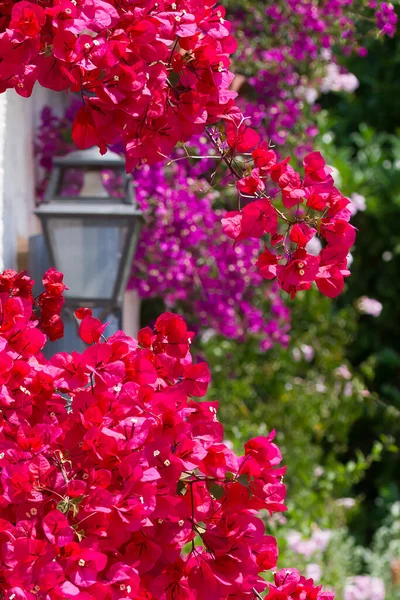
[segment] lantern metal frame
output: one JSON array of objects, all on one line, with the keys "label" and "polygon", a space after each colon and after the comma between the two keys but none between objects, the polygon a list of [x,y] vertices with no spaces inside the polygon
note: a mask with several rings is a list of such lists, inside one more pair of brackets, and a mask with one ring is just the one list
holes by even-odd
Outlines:
[{"label": "lantern metal frame", "polygon": [[[63,157],[56,157],[53,162],[54,166],[51,175],[43,203],[36,208],[35,215],[40,219],[45,242],[51,265],[58,269],[50,233],[50,220],[54,218],[67,219],[81,219],[91,224],[116,221],[126,223],[127,227],[126,236],[119,260],[118,271],[111,296],[107,297],[65,296],[65,307],[73,308],[84,306],[94,308],[103,308],[105,312],[120,311],[124,294],[140,232],[143,217],[142,212],[137,206],[131,176],[125,173],[125,162],[117,153],[109,152],[101,156],[96,147],[86,150],[73,152]],[[80,196],[69,197],[60,195],[64,172],[69,169],[77,169],[83,171],[101,171],[108,169],[121,173],[124,179],[124,196],[120,198],[108,197]]]}]

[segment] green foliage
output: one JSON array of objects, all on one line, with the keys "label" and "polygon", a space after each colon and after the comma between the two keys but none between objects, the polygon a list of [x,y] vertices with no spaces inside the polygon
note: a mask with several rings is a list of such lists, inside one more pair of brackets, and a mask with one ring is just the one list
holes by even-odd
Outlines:
[{"label": "green foliage", "polygon": [[329,94],[321,99],[322,106],[329,110],[330,115],[335,117],[334,131],[337,135],[337,146],[348,147],[349,143],[349,137],[356,130],[359,123],[365,123],[379,131],[391,133],[396,133],[399,126],[399,118],[398,101],[400,93],[400,34],[399,29],[393,39],[385,38],[367,40],[368,57],[363,58],[354,54],[346,59],[342,57],[341,61],[350,72],[355,74],[361,84],[354,94],[348,95]]},{"label": "green foliage", "polygon": [[[321,580],[325,589],[333,589],[335,592],[335,600],[343,600],[343,590],[346,582],[346,578],[359,572],[361,561],[356,551],[356,547],[353,539],[348,535],[348,531],[342,527],[338,528],[332,533],[332,537],[327,547],[324,551],[316,551],[309,558],[304,557],[290,549],[285,542],[286,531],[282,529],[281,533],[282,539],[278,534],[278,544],[282,544],[284,550],[280,554],[280,565],[283,567],[290,564],[295,564],[298,569],[303,573],[307,573],[307,565],[313,565],[317,564],[321,569]],[[310,530],[309,535],[313,532]]]},{"label": "green foliage", "polygon": [[376,532],[372,543],[370,549],[359,548],[358,553],[364,569],[368,571],[372,576],[384,579],[387,596],[385,600],[399,600],[400,592],[400,502],[395,502],[392,506],[382,525]]},{"label": "green foliage", "polygon": [[[384,132],[378,133],[364,123],[350,137],[350,147],[340,148],[332,132],[327,131],[321,136],[320,146],[329,163],[337,170],[336,177],[343,192],[349,195],[355,190],[366,198],[367,210],[356,215],[353,222],[360,232],[353,252],[354,260],[346,294],[338,300],[341,307],[355,305],[357,299],[364,295],[378,300],[384,306],[380,317],[361,316],[357,323],[357,334],[353,342],[346,347],[345,353],[352,366],[365,380],[368,387],[374,394],[377,400],[376,409],[372,414],[365,410],[352,427],[351,435],[355,445],[365,453],[370,452],[374,439],[381,437],[385,445],[381,465],[372,465],[367,478],[355,489],[365,497],[363,508],[352,524],[366,539],[370,538],[386,510],[388,504],[399,498],[398,473],[400,467],[398,449],[400,437],[400,307],[398,300],[400,293],[400,281],[398,275],[400,271],[400,141],[396,136]],[[325,127],[334,126],[336,119],[325,119]]]},{"label": "green foliage", "polygon": [[[400,596],[399,563],[400,551],[400,502],[393,504],[381,527],[377,530],[370,548],[358,546],[346,527],[339,526],[331,532],[331,539],[325,549],[316,549],[308,556],[304,556],[295,551],[288,543],[290,533],[285,525],[277,528],[274,532],[277,538],[280,549],[279,564],[281,568],[294,563],[301,572],[306,573],[308,568],[316,565],[320,568],[321,578],[325,588],[333,588],[336,600],[344,600],[343,591],[350,578],[360,575],[378,578],[384,582],[385,590],[385,600],[398,600]],[[310,539],[315,530],[315,526],[309,529],[303,539]]]},{"label": "green foliage", "polygon": [[[344,349],[353,343],[356,330],[356,312],[350,307],[335,311],[330,300],[321,296],[316,290],[298,296],[291,306],[293,323],[292,338],[288,349],[277,346],[267,353],[261,352],[256,341],[250,338],[244,343],[214,337],[202,343],[201,350],[210,365],[213,376],[208,398],[220,400],[220,418],[226,428],[227,435],[237,447],[251,436],[262,435],[273,429],[277,430],[277,440],[288,468],[285,480],[288,485],[289,520],[304,527],[316,520],[321,526],[329,526],[339,518],[342,512],[335,501],[349,494],[353,484],[359,481],[370,464],[379,459],[383,444],[375,444],[365,453],[350,445],[349,434],[352,424],[366,411],[373,414],[376,406],[374,397],[367,394],[361,377],[352,375],[348,369]],[[312,360],[307,361],[310,351],[315,353]],[[342,460],[350,454],[350,460]]]},{"label": "green foliage", "polygon": [[377,396],[377,408],[373,416],[364,411],[361,417],[353,425],[351,435],[355,444],[367,454],[375,437],[381,437],[385,447],[381,463],[372,465],[365,479],[355,490],[364,497],[363,508],[353,517],[352,526],[362,540],[370,540],[386,513],[389,505],[400,498],[399,474],[400,464],[398,448],[400,444],[400,309],[398,299],[400,295],[400,226],[400,126],[398,105],[400,90],[400,33],[398,29],[395,37],[384,41],[370,40],[367,45],[369,54],[366,59],[352,56],[345,60],[345,65],[361,82],[355,94],[335,96],[331,94],[321,100],[327,110],[320,120],[321,137],[319,146],[327,159],[339,172],[341,189],[349,195],[356,192],[366,197],[367,210],[356,215],[354,223],[360,231],[353,254],[352,276],[349,281],[347,293],[339,300],[341,307],[353,305],[357,298],[365,295],[376,299],[382,303],[383,309],[380,317],[362,316],[358,322],[356,336],[352,345],[347,345],[346,354],[354,369],[364,377],[368,387]]}]

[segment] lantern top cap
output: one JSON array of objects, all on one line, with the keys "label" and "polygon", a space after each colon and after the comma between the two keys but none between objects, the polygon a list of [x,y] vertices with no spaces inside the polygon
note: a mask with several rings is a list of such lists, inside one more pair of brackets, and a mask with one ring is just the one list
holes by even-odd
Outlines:
[{"label": "lantern top cap", "polygon": [[116,153],[109,150],[103,155],[101,155],[99,150],[96,146],[88,149],[74,151],[62,157],[55,157],[53,161],[54,165],[58,167],[71,168],[79,168],[83,169],[92,168],[96,169],[119,168],[119,169],[124,168],[125,162],[123,158]]}]

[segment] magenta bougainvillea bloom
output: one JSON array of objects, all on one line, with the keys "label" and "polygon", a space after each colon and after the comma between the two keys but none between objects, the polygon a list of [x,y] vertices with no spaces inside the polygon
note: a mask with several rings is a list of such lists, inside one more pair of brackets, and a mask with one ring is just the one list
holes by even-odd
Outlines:
[{"label": "magenta bougainvillea bloom", "polygon": [[[150,0],[137,6],[106,2],[51,2],[45,6],[23,0],[16,6],[5,2],[0,47],[0,75],[4,88],[13,87],[23,95],[29,95],[34,79],[54,89],[68,89],[81,93],[79,109],[73,118],[72,137],[81,148],[97,144],[103,153],[109,144],[121,143],[127,159],[127,169],[147,163],[155,163],[170,155],[178,141],[186,141],[205,131],[238,191],[238,207],[223,217],[225,235],[233,239],[237,260],[221,261],[222,254],[212,264],[192,256],[199,236],[218,236],[217,226],[208,221],[207,232],[185,216],[181,228],[186,245],[161,243],[145,274],[134,271],[133,283],[144,293],[154,289],[152,278],[163,285],[167,303],[181,292],[182,284],[167,294],[168,281],[175,281],[173,264],[177,264],[176,281],[185,279],[185,269],[193,272],[196,292],[191,301],[203,322],[209,317],[206,306],[214,306],[214,322],[225,320],[227,334],[238,338],[253,327],[263,336],[267,331],[269,323],[261,322],[252,305],[251,290],[257,287],[265,274],[293,297],[297,291],[309,289],[314,281],[322,293],[334,298],[342,291],[347,275],[347,254],[354,240],[354,228],[350,225],[346,200],[335,187],[328,168],[319,153],[307,152],[304,159],[305,176],[297,172],[287,159],[282,160],[268,145],[269,130],[257,131],[248,125],[234,99],[236,94],[230,88],[233,76],[229,71],[229,58],[236,46],[223,10],[212,1],[200,3],[196,0],[164,1],[160,4]],[[358,49],[354,23],[340,3],[331,2],[328,6],[313,8],[292,3],[284,10],[267,6],[265,15],[275,22],[273,31],[277,36],[287,11],[292,11],[298,36],[290,48],[279,47],[266,51],[284,58],[285,65],[289,54],[293,60],[316,60],[323,50],[330,52],[338,21],[349,48]],[[144,205],[156,197],[159,223],[167,222],[166,202],[178,206],[175,189],[171,199],[153,188],[143,200]],[[225,266],[233,267],[229,303],[211,288],[216,277],[226,281]],[[275,277],[265,266],[257,273],[257,255],[261,254],[260,239],[276,258]],[[180,174],[187,189],[188,172],[176,167],[166,185],[174,188]],[[316,259],[305,247],[318,235],[324,245]],[[157,260],[162,255],[170,257],[171,269],[158,267]],[[297,82],[287,73],[287,85],[295,86]],[[276,195],[282,199],[283,212],[276,203]],[[390,6],[382,3],[382,12],[390,12]],[[154,181],[154,172],[146,170],[147,175]],[[253,163],[245,156],[252,153]],[[281,126],[288,130],[290,122]],[[220,318],[225,311],[228,319]],[[192,194],[195,203],[199,197]]]},{"label": "magenta bougainvillea bloom", "polygon": [[300,159],[313,150],[313,141],[318,131],[315,117],[321,110],[318,100],[321,94],[331,92],[353,92],[359,85],[357,78],[342,66],[341,55],[357,54],[364,57],[368,54],[365,44],[368,37],[393,36],[396,29],[397,17],[394,6],[379,0],[347,1],[335,0],[321,1],[296,0],[285,2],[266,0],[253,0],[250,10],[246,3],[233,0],[227,0],[227,14],[232,22],[234,34],[239,43],[239,51],[234,55],[233,70],[239,75],[235,89],[241,92],[236,102],[261,137],[269,140],[278,147],[290,146],[292,152]]},{"label": "magenta bougainvillea bloom", "polygon": [[[243,455],[237,455],[223,443],[223,428],[217,417],[217,402],[199,401],[205,394],[211,376],[206,363],[194,364],[189,350],[193,336],[181,316],[164,312],[153,327],[140,330],[137,341],[119,331],[107,339],[101,335],[102,325],[88,310],[77,310],[82,339],[90,344],[83,353],[57,354],[47,361],[40,352],[47,340],[35,315],[36,303],[31,294],[33,282],[26,276],[8,270],[0,275],[0,358],[2,365],[0,404],[0,565],[1,569],[0,594],[7,600],[59,600],[63,599],[102,600],[138,599],[143,600],[199,600],[252,599],[264,590],[270,600],[330,600],[334,597],[292,569],[277,572],[271,583],[260,575],[276,567],[278,553],[275,539],[269,535],[257,512],[262,509],[271,514],[286,510],[284,476],[280,452],[274,441],[275,432],[246,442]],[[44,276],[45,292],[58,298],[63,284],[62,274],[52,271]]]},{"label": "magenta bougainvillea bloom", "polygon": [[[348,207],[351,201],[343,196],[335,186],[329,168],[319,152],[309,153],[303,160],[304,178],[292,168],[288,157],[280,162],[270,148],[258,144],[251,154],[256,167],[251,170],[251,177],[259,179],[263,187],[246,196],[260,199],[252,199],[241,210],[228,212],[222,220],[222,225],[226,234],[237,242],[250,238],[261,238],[268,233],[270,246],[257,258],[260,275],[270,280],[276,279],[280,288],[294,298],[298,290],[309,290],[314,281],[323,294],[333,298],[340,294],[344,286],[344,278],[350,275],[347,265],[347,256],[355,240],[355,228],[349,223],[351,212]],[[271,181],[278,186],[286,213],[275,209],[276,194],[268,196],[264,190]],[[317,257],[307,252],[307,246],[318,233],[324,244]],[[239,178],[235,168],[236,184],[239,194],[243,194],[243,187],[248,185],[249,177]],[[285,235],[278,235],[277,224],[279,220],[284,227]]]},{"label": "magenta bougainvillea bloom", "polygon": [[74,119],[72,136],[80,149],[98,145],[104,153],[108,145],[123,142],[128,170],[143,162],[154,163],[169,155],[178,141],[187,141],[193,134],[202,132],[207,124],[215,122],[234,109],[233,101],[237,93],[228,90],[234,75],[229,71],[229,57],[237,46],[230,32],[230,23],[225,20],[225,10],[213,0],[145,0],[138,2],[103,0],[56,0],[44,3],[24,0],[16,3],[12,1],[3,2],[0,24],[0,92],[12,87],[20,96],[29,97],[35,83],[57,91],[68,90],[81,93],[82,105]]}]

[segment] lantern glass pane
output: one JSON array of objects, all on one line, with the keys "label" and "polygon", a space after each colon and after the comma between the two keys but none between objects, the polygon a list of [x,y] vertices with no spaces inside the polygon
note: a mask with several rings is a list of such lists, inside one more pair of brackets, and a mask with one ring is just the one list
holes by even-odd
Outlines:
[{"label": "lantern glass pane", "polygon": [[116,281],[121,265],[122,256],[128,232],[128,226],[125,219],[86,219],[77,217],[59,218],[53,217],[48,220],[48,232],[53,250],[55,265],[64,275],[64,281],[69,289],[65,293],[66,297],[87,299],[93,299],[97,298],[108,299],[112,298]]}]

